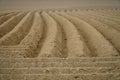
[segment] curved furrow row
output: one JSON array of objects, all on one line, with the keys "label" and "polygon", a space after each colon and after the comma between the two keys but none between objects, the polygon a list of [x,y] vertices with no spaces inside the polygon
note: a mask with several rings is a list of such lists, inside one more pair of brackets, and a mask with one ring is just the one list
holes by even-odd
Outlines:
[{"label": "curved furrow row", "polygon": [[13,29],[19,22],[25,15],[25,13],[20,13],[17,15],[12,17],[2,24],[0,26],[0,39],[2,37]]},{"label": "curved furrow row", "polygon": [[38,12],[36,12],[34,16],[34,19],[33,24],[29,32],[25,37],[20,43],[19,46],[25,46],[29,49],[27,49],[21,53],[25,56],[23,57],[33,57],[37,55],[36,53],[35,55],[35,49],[36,51],[40,40],[42,36],[43,30],[43,23],[40,16]]},{"label": "curved furrow row", "polygon": [[[102,14],[100,15],[111,17],[116,18],[120,19],[119,17],[120,15],[120,13],[118,14],[117,15],[115,11],[115,13],[111,12],[101,12],[98,14]],[[97,13],[98,13],[98,12],[97,11]]]},{"label": "curved furrow row", "polygon": [[96,15],[97,16],[91,16],[90,14],[91,18],[93,18],[109,26],[110,27],[112,27],[119,31],[120,31],[120,24],[117,23],[119,22],[112,21],[109,19],[104,18]]},{"label": "curved furrow row", "polygon": [[119,21],[120,22],[119,18],[120,20],[120,16],[115,16],[111,14],[110,16],[109,13],[95,13],[96,15],[107,18],[108,19],[113,19],[115,21]]},{"label": "curved furrow row", "polygon": [[68,57],[77,57],[86,56],[90,56],[90,52],[86,45],[85,44],[82,38],[82,36],[80,36],[78,31],[75,27],[70,21],[63,17],[57,14],[53,13],[51,13],[52,17],[53,17],[57,20],[59,24],[61,24],[65,32],[67,40],[68,55]]},{"label": "curved furrow row", "polygon": [[[59,45],[56,46],[58,50],[62,53],[62,55],[58,57],[66,58],[68,56],[67,51],[68,51],[66,43],[67,42],[66,35],[64,30],[61,26],[61,24],[60,24],[56,21],[54,17],[51,17],[57,22],[58,28],[57,26],[58,30],[58,35],[56,39],[57,39],[56,43]],[[49,15],[51,16],[50,13]]]},{"label": "curved furrow row", "polygon": [[47,29],[46,37],[40,51],[38,57],[63,57],[62,49],[61,49],[60,45],[62,41],[61,38],[63,36],[60,36],[58,26],[55,20],[48,14],[44,12],[41,14],[45,22]]},{"label": "curved furrow row", "polygon": [[96,16],[96,15],[102,18],[110,20],[119,24],[120,24],[120,18],[116,17],[109,16],[107,15],[103,16],[103,15],[99,13],[96,14],[94,13],[95,14],[91,13],[91,15]]},{"label": "curved furrow row", "polygon": [[113,11],[98,11],[94,12],[93,10],[93,13],[98,13],[105,16],[116,17],[120,16],[120,12],[119,11],[115,11],[111,10]]},{"label": "curved furrow row", "polygon": [[[120,52],[120,42],[119,44],[120,38],[120,33],[116,30],[113,28],[111,28],[105,24],[98,21],[94,19],[92,19],[89,17],[84,16],[82,15],[78,15],[76,14],[76,16],[80,18],[81,19],[85,20],[86,22],[90,24],[103,34],[107,40],[108,39],[113,45],[113,47],[114,45],[116,49]],[[113,55],[114,55],[114,54],[113,53]],[[74,16],[75,16],[75,15],[74,15]]]},{"label": "curved furrow row", "polygon": [[68,53],[67,44],[67,40],[65,32],[62,26],[58,23],[60,27],[57,28],[62,31],[60,31],[60,32],[62,36],[62,42],[60,44],[62,48],[63,57],[67,58],[68,54],[66,53]]},{"label": "curved furrow row", "polygon": [[19,13],[10,13],[10,14],[3,16],[0,17],[0,25],[5,22],[10,18],[13,16],[14,16]]},{"label": "curved furrow row", "polygon": [[97,14],[91,14],[93,13],[89,14],[82,13],[81,15],[86,16],[86,15],[90,17],[91,18],[95,19],[109,26],[110,27],[112,27],[119,31],[120,31],[120,24],[119,24],[116,22],[115,21],[111,21],[111,20],[104,17],[102,17]]},{"label": "curved furrow row", "polygon": [[22,39],[26,36],[29,31],[30,27],[31,28],[33,18],[33,14],[34,13],[30,12],[17,24],[13,30],[8,33],[0,39],[0,46],[11,45],[15,45],[19,44]]},{"label": "curved furrow row", "polygon": [[38,41],[37,49],[35,51],[36,56],[38,57],[39,55],[39,53],[45,41],[47,32],[47,29],[44,18],[43,17],[41,14],[41,13],[40,11],[39,15],[41,19],[43,27],[42,28],[42,33],[39,43]]},{"label": "curved furrow row", "polygon": [[[100,17],[96,19],[97,18],[93,16],[91,17],[91,15],[88,15],[88,18],[93,18],[95,20],[92,20],[96,22],[96,26],[100,26],[95,28],[100,28],[98,29],[102,30],[102,32],[108,39],[109,40],[110,40],[119,51],[120,53],[120,42],[119,44],[120,38],[120,25],[111,21],[105,19],[101,19]],[[100,27],[101,25],[101,29]],[[97,15],[96,14],[96,16],[97,16]]]},{"label": "curved furrow row", "polygon": [[101,17],[107,19],[118,22],[120,21],[119,18],[119,16],[115,17],[113,15],[109,15],[109,13],[106,13],[106,14],[102,12],[98,12],[90,11],[85,11],[80,13],[88,15],[94,15],[92,16],[96,15]]},{"label": "curved furrow row", "polygon": [[66,14],[62,14],[62,16],[66,17],[68,19],[77,26],[80,32],[82,33],[86,40],[86,42],[91,50],[92,54],[92,56],[102,57],[101,56],[103,57],[108,56],[114,56],[115,53],[115,55],[119,55],[119,54],[112,45],[113,44],[111,44],[105,39],[103,35],[102,35],[93,27],[84,21],[76,17],[73,17]]},{"label": "curved furrow row", "polygon": [[2,13],[1,12],[0,17],[10,14],[11,13]]},{"label": "curved furrow row", "polygon": [[[67,53],[68,53],[68,49],[67,49],[67,38],[66,38],[66,35],[64,29],[63,29],[62,25],[57,22],[57,20],[52,15],[50,15],[52,18],[54,18],[54,19],[57,22],[57,25],[58,25],[58,34],[59,34],[59,36],[61,36],[61,37],[57,37],[58,40],[59,40],[59,43],[58,43],[60,47],[59,49],[60,49],[61,53],[62,53],[62,56],[61,56],[62,58],[66,58],[68,55]],[[61,49],[60,49],[61,48]]]},{"label": "curved furrow row", "polygon": [[[96,15],[101,17],[105,19],[109,19],[109,20],[118,22],[119,23],[120,22],[119,18],[120,20],[119,16],[116,16],[116,17],[113,15],[109,15],[109,13],[98,12],[94,12],[88,11],[90,12],[84,12],[88,15],[91,15],[96,16]],[[83,11],[82,13],[84,14]]]}]

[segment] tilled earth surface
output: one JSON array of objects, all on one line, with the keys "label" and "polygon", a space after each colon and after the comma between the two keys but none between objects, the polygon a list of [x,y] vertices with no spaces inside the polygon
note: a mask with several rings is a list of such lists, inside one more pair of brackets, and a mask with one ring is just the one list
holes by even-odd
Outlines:
[{"label": "tilled earth surface", "polygon": [[47,11],[21,12],[1,13],[0,16],[0,80],[120,80],[120,10],[119,9],[115,10],[88,10],[66,11]]}]

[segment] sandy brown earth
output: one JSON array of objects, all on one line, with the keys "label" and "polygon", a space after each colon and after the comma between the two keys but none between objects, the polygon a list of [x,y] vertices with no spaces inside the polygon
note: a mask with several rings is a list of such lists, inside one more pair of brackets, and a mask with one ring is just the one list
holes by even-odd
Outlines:
[{"label": "sandy brown earth", "polygon": [[120,80],[120,9],[90,10],[81,10],[69,10],[37,11],[21,12],[1,13],[0,15],[0,80]]}]

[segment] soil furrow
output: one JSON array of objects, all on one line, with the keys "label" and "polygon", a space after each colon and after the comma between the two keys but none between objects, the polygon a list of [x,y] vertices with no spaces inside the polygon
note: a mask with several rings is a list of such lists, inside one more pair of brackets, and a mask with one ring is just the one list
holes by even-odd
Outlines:
[{"label": "soil furrow", "polygon": [[36,53],[35,55],[35,53],[37,49],[38,44],[42,36],[43,30],[43,24],[40,16],[38,12],[37,11],[34,15],[34,18],[32,26],[29,32],[20,43],[19,46],[22,45],[20,46],[25,46],[29,49],[24,50],[24,52],[22,53],[24,56],[25,57],[34,57],[38,54]]},{"label": "soil furrow", "polygon": [[61,40],[59,42],[58,38],[62,36],[60,36],[58,30],[58,26],[56,22],[48,13],[44,12],[40,15],[42,15],[44,20],[47,27],[47,31],[46,38],[43,44],[43,46],[42,46],[38,57],[61,57],[62,55],[61,51],[58,49],[59,45],[59,44]]},{"label": "soil furrow", "polygon": [[88,56],[88,53],[90,53],[88,49],[85,45],[85,44],[82,40],[82,38],[79,34],[79,33],[75,27],[70,21],[63,17],[53,13],[54,14],[50,14],[54,16],[53,17],[60,23],[58,24],[61,24],[65,32],[67,39],[67,43],[68,53],[68,57],[77,57],[84,56]]},{"label": "soil furrow", "polygon": [[[108,26],[100,22],[89,17],[84,16],[82,15],[78,15],[80,16],[76,16],[79,17],[81,19],[85,20],[85,21],[94,27],[101,33],[102,33],[105,38],[112,43],[115,48],[120,52],[120,44],[119,43],[120,39],[120,35],[118,31],[112,28],[111,28]],[[76,15],[77,15],[77,14],[76,13]],[[114,54],[113,53],[113,55],[114,55]],[[116,54],[115,53],[115,55],[116,55]]]},{"label": "soil furrow", "polygon": [[0,25],[7,21],[7,20],[13,16],[17,15],[19,13],[10,13],[10,14],[3,16],[0,17]]},{"label": "soil furrow", "polygon": [[30,27],[31,28],[33,18],[33,14],[34,13],[30,12],[17,24],[13,30],[8,33],[0,39],[0,46],[14,45],[18,45],[22,39],[26,36],[29,31]]},{"label": "soil furrow", "polygon": [[17,15],[12,17],[2,24],[0,26],[0,39],[2,37],[13,29],[20,21],[25,15],[25,13],[20,13]]},{"label": "soil furrow", "polygon": [[[67,52],[68,54],[67,44],[67,40],[65,32],[61,24],[59,24],[55,18],[54,17],[54,16],[51,15],[51,17],[52,17],[55,19],[58,25],[58,33],[61,34],[59,35],[63,37],[59,37],[58,40],[62,40],[58,42],[60,43],[58,43],[59,45],[58,49],[60,50],[63,55],[61,56],[64,58],[66,58],[68,56]],[[59,48],[59,47],[60,47],[61,48]]]},{"label": "soil furrow", "polygon": [[86,39],[86,43],[87,43],[92,52],[92,56],[99,56],[97,57],[104,56],[115,56],[112,54],[117,54],[118,55],[119,54],[115,49],[104,37],[101,33],[100,33],[93,27],[84,21],[78,18],[74,17],[72,17],[66,14],[66,16],[64,13],[64,16],[70,20],[70,21],[76,25],[85,38]]}]

